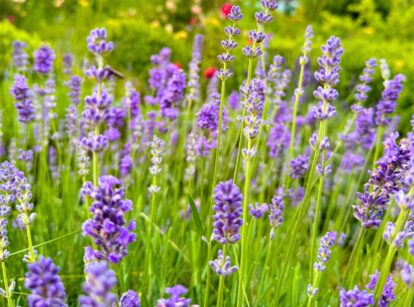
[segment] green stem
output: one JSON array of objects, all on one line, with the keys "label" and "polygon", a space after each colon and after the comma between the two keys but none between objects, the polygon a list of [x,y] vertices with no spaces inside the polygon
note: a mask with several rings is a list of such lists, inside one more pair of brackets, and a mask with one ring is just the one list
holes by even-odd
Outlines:
[{"label": "green stem", "polygon": [[[217,306],[219,307],[223,306],[223,300],[224,282],[224,276],[222,275],[220,275],[219,280],[219,285],[217,302]],[[221,265],[224,266],[226,259],[225,261],[226,255],[226,244],[224,244],[222,252],[223,259],[222,257]]]},{"label": "green stem", "polygon": [[410,210],[407,209],[404,204],[401,209],[401,210],[397,219],[396,225],[393,236],[388,249],[387,255],[383,263],[380,274],[375,290],[375,298],[376,302],[379,302],[388,276],[391,268],[395,253],[396,253],[397,249],[393,242],[395,238],[398,233],[404,226],[408,218]]},{"label": "green stem", "polygon": [[[292,159],[294,155],[294,145],[297,116],[297,112],[300,99],[302,95],[302,88],[303,80],[305,65],[307,63],[303,63],[302,65],[301,63],[300,69],[298,85],[296,92],[295,97],[293,112],[290,143],[289,152],[289,158]],[[288,189],[288,187],[285,188]]]},{"label": "green stem", "polygon": [[[237,306],[243,306],[243,281],[245,273],[245,265],[246,259],[245,259],[247,239],[246,234],[249,222],[248,221],[248,202],[249,198],[248,195],[250,182],[251,172],[250,170],[251,168],[252,157],[249,157],[246,161],[245,180],[244,187],[243,210],[243,219],[244,223],[241,230],[241,252],[239,278],[237,296]],[[249,153],[252,148],[252,142],[250,138],[248,138],[248,147],[247,149]]]},{"label": "green stem", "polygon": [[365,228],[360,228],[356,241],[352,250],[351,255],[348,262],[346,272],[347,272],[347,276],[346,281],[347,286],[351,286],[351,282],[352,284],[353,282],[352,278],[350,278],[351,274],[352,271],[349,270],[351,270],[353,266],[354,260],[357,254],[360,250],[360,246],[363,241],[363,238],[365,234],[366,230]]},{"label": "green stem", "polygon": [[[35,262],[36,260],[35,254],[34,253],[32,239],[30,226],[28,221],[27,223],[26,226],[26,232],[28,243],[29,252],[31,260],[31,262]],[[26,215],[27,217],[27,214]],[[28,220],[28,217],[27,218]]]},{"label": "green stem", "polygon": [[3,279],[5,289],[4,289],[6,293],[8,305],[8,307],[14,307],[14,304],[12,300],[11,294],[9,290],[9,284],[8,279],[6,266],[4,260],[1,264],[2,269]]},{"label": "green stem", "polygon": [[[214,195],[214,190],[217,182],[218,164],[219,160],[221,137],[222,131],[223,111],[223,107],[225,98],[226,84],[226,80],[227,79],[223,78],[221,84],[220,106],[219,115],[219,121],[217,143],[217,147],[215,152],[214,167],[213,179],[212,186],[212,191],[211,195]],[[209,268],[207,271],[207,275],[205,293],[204,302],[204,306],[208,306],[209,294],[211,278],[211,271]],[[212,230],[212,219],[211,219],[213,207],[213,199],[212,196],[209,207],[208,222],[208,229],[207,234],[210,234]],[[209,243],[207,247],[207,261],[211,260],[211,243]],[[225,62],[223,65],[223,71],[227,71],[227,65]]]}]

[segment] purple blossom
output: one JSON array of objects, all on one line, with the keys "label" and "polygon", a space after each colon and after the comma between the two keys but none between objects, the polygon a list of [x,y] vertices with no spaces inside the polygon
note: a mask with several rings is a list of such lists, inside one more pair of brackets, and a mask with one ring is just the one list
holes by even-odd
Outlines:
[{"label": "purple blossom", "polygon": [[397,262],[397,269],[399,272],[401,278],[407,287],[409,287],[413,284],[414,278],[414,268],[408,263],[401,259],[400,258]]},{"label": "purple blossom", "polygon": [[171,307],[178,306],[187,307],[191,304],[191,299],[187,299],[182,296],[188,292],[189,291],[185,287],[179,284],[176,285],[170,288],[166,288],[165,292],[170,295],[170,297],[166,299],[162,299],[158,300],[157,305],[157,307]]},{"label": "purple blossom", "polygon": [[255,204],[250,204],[249,207],[249,211],[250,215],[256,219],[264,217],[265,214],[268,210],[268,205],[264,203],[265,204],[261,204],[257,203]]},{"label": "purple blossom", "polygon": [[82,81],[81,77],[74,75],[73,75],[68,83],[68,87],[70,91],[68,95],[72,104],[77,105],[79,105],[80,101],[81,85]]},{"label": "purple blossom", "polygon": [[326,119],[335,115],[335,108],[330,104],[338,97],[338,92],[333,87],[339,83],[339,73],[340,69],[339,65],[343,50],[340,39],[334,36],[333,36],[328,39],[327,44],[322,46],[322,51],[323,55],[317,59],[320,69],[314,73],[315,79],[321,84],[313,93],[315,98],[319,101],[316,113],[316,118],[320,120]]},{"label": "purple blossom", "polygon": [[243,128],[243,132],[246,137],[252,139],[258,135],[260,128],[263,123],[263,119],[262,118],[265,99],[265,85],[262,79],[253,78],[248,86],[241,86],[241,92],[248,98],[243,101],[243,106],[246,110],[246,114],[244,118],[245,127]]},{"label": "purple blossom", "polygon": [[27,46],[27,44],[23,42],[19,41],[13,41],[13,45],[12,43],[13,49],[12,57],[13,59],[13,64],[18,71],[25,71],[27,70],[28,60],[28,56],[25,50]]},{"label": "purple blossom", "polygon": [[135,291],[131,290],[128,290],[128,291],[122,294],[120,301],[120,307],[140,307],[141,305],[140,299],[138,295]]},{"label": "purple blossom", "polygon": [[326,262],[330,259],[332,246],[336,243],[337,237],[337,233],[335,232],[327,232],[324,237],[323,236],[320,240],[320,245],[318,251],[317,260],[314,264],[314,270],[320,271],[324,271],[326,268]]},{"label": "purple blossom", "polygon": [[184,91],[186,84],[186,80],[185,75],[183,71],[177,69],[176,71],[169,80],[167,85],[166,90],[160,102],[161,114],[162,116],[172,120],[178,118],[178,103],[182,100]]},{"label": "purple blossom", "polygon": [[111,52],[113,48],[114,47],[112,42],[108,42],[107,39],[107,33],[106,29],[102,28],[96,28],[91,31],[89,36],[87,38],[87,46],[89,51],[97,55],[103,55],[103,54]]},{"label": "purple blossom", "polygon": [[228,102],[231,109],[236,110],[239,108],[240,100],[240,96],[238,92],[236,91],[232,91],[228,98]]},{"label": "purple blossom", "polygon": [[204,36],[200,34],[195,36],[194,40],[192,56],[192,59],[189,65],[189,75],[187,89],[188,89],[187,100],[192,101],[198,101],[200,98],[200,78],[199,74],[200,70],[200,66],[202,58],[202,52]]},{"label": "purple blossom", "polygon": [[218,258],[212,261],[209,261],[209,264],[213,271],[214,270],[218,275],[223,276],[227,276],[231,275],[239,269],[237,266],[231,266],[231,261],[230,256],[226,256],[224,260],[223,257],[224,257],[221,249],[219,249],[218,252]]},{"label": "purple blossom", "polygon": [[375,72],[375,69],[377,65],[377,62],[375,58],[371,58],[365,62],[365,67],[362,74],[361,74],[359,78],[360,82],[356,87],[356,92],[354,96],[356,101],[361,104],[362,103],[367,100],[368,96],[366,95],[370,92],[371,88],[368,84],[372,81],[372,76]]},{"label": "purple blossom", "polygon": [[[392,275],[389,275],[387,278],[386,283],[383,290],[379,301],[378,304],[379,307],[386,307],[395,299],[394,290],[396,284],[393,280]],[[379,271],[375,271],[377,273],[370,275],[370,280],[366,287],[368,289],[372,291],[374,291],[378,281],[378,279],[380,275]]]},{"label": "purple blossom", "polygon": [[114,271],[110,269],[108,263],[104,261],[97,262],[88,263],[85,270],[86,277],[86,281],[83,285],[83,290],[86,295],[79,296],[79,302],[81,306],[86,307],[99,307],[112,306],[116,304],[117,298],[115,294],[110,291],[116,286],[117,280]]},{"label": "purple blossom", "polygon": [[73,58],[72,54],[68,53],[65,53],[63,57],[64,73],[64,74],[69,75],[73,74],[72,73],[73,62]]},{"label": "purple blossom", "polygon": [[375,121],[376,125],[380,126],[384,126],[390,123],[392,121],[386,116],[393,113],[395,109],[397,100],[403,88],[403,83],[405,80],[405,76],[401,74],[397,74],[393,79],[386,82],[385,89],[383,90],[381,99],[378,104],[376,108],[375,117]]},{"label": "purple blossom", "polygon": [[304,155],[300,155],[296,158],[292,159],[290,162],[291,171],[290,176],[295,179],[302,178],[306,173],[309,167],[309,155],[305,154]]},{"label": "purple blossom", "polygon": [[87,220],[82,227],[84,236],[91,236],[98,249],[93,251],[95,260],[106,260],[112,263],[116,263],[120,262],[122,258],[126,256],[128,245],[135,241],[135,222],[131,221],[127,224],[124,216],[126,212],[132,210],[132,202],[129,200],[124,200],[125,192],[122,186],[122,181],[112,176],[101,176],[99,179],[99,186],[95,187],[89,182],[85,183],[82,189],[82,195],[87,196],[93,199],[92,203],[89,210],[92,214],[92,218]]},{"label": "purple blossom", "polygon": [[22,75],[16,74],[14,78],[14,82],[11,89],[11,93],[16,101],[15,106],[18,112],[18,118],[20,122],[24,123],[28,123],[34,119],[34,110],[32,102],[32,92],[28,86],[26,78]]},{"label": "purple blossom", "polygon": [[365,290],[360,290],[357,285],[351,290],[349,290],[341,289],[340,294],[340,306],[343,307],[367,307],[373,305],[374,305],[375,301],[374,299],[374,295]]},{"label": "purple blossom", "polygon": [[279,192],[277,193],[276,193],[272,199],[270,204],[269,205],[269,221],[272,228],[278,227],[284,220],[283,216],[284,206],[283,193]]},{"label": "purple blossom", "polygon": [[39,49],[34,52],[34,70],[39,73],[45,75],[51,72],[53,68],[53,63],[56,57],[56,56],[53,50],[46,46],[41,46]]},{"label": "purple blossom", "polygon": [[238,187],[234,184],[232,180],[229,180],[225,182],[220,182],[215,188],[213,197],[215,204],[213,208],[215,212],[213,219],[214,223],[213,238],[221,244],[234,243],[240,239],[240,228],[244,222],[241,217],[242,209],[241,205],[243,197]]},{"label": "purple blossom", "polygon": [[66,293],[62,282],[58,274],[60,269],[53,262],[50,258],[45,258],[41,256],[37,262],[28,264],[28,271],[25,276],[25,287],[31,291],[31,293],[28,297],[28,306],[55,306],[57,307],[62,306],[67,306],[65,303]]}]

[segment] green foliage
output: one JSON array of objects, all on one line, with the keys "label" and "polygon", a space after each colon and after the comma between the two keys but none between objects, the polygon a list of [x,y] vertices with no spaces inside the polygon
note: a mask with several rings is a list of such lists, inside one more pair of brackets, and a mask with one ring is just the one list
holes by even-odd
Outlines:
[{"label": "green foliage", "polygon": [[152,54],[157,53],[164,47],[168,47],[172,49],[172,61],[180,63],[184,66],[189,61],[191,54],[191,50],[192,40],[184,37],[180,38],[169,33],[162,28],[150,25],[143,20],[133,20],[129,19],[123,20],[115,20],[111,19],[106,24],[108,30],[110,34],[111,40],[116,41],[116,46],[111,58],[111,63],[116,69],[125,70],[131,73],[143,82],[147,79],[148,70],[151,66],[150,57]]},{"label": "green foliage", "polygon": [[22,30],[17,29],[14,25],[7,21],[0,21],[0,54],[2,55],[0,58],[0,70],[3,70],[10,64],[12,51],[12,41],[17,40],[24,41],[28,46],[27,52],[31,52],[37,46],[39,45],[39,40],[36,35],[30,35],[26,32]]}]

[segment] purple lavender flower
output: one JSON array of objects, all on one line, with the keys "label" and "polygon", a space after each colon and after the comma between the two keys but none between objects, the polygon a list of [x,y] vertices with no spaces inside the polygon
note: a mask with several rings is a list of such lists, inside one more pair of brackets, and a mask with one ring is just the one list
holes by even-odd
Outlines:
[{"label": "purple lavender flower", "polygon": [[[394,290],[394,289],[396,285],[394,281],[393,282],[392,274],[387,277],[386,283],[383,290],[379,301],[378,304],[379,307],[386,307],[395,299]],[[374,274],[370,275],[370,280],[366,287],[368,289],[372,291],[374,291],[378,281],[380,274],[377,270]]]},{"label": "purple lavender flower", "polygon": [[309,155],[307,154],[303,154],[305,155],[300,155],[296,158],[292,159],[290,162],[291,169],[291,173],[290,175],[291,177],[296,179],[301,178],[305,175],[309,167]]},{"label": "purple lavender flower", "polygon": [[243,197],[238,187],[234,184],[232,180],[229,180],[225,182],[220,182],[215,188],[213,197],[215,204],[213,208],[215,212],[213,219],[214,223],[213,238],[221,244],[234,243],[240,239],[240,228],[244,222],[241,217],[242,209],[241,205]]},{"label": "purple lavender flower", "polygon": [[327,232],[324,237],[321,238],[320,242],[320,246],[318,251],[317,260],[314,264],[314,269],[318,271],[324,271],[326,268],[325,263],[330,259],[331,253],[331,248],[335,243],[337,239],[337,233],[335,232]]},{"label": "purple lavender flower", "polygon": [[212,101],[211,102],[205,103],[197,114],[196,125],[201,129],[203,129],[211,131],[215,131],[218,129],[219,121],[219,107],[216,102]]},{"label": "purple lavender flower", "polygon": [[39,49],[34,52],[34,70],[39,73],[45,75],[51,72],[53,68],[53,63],[56,57],[56,56],[53,50],[46,46],[41,46]]},{"label": "purple lavender flower", "polygon": [[226,258],[224,261],[223,257],[224,257],[221,249],[219,249],[218,252],[218,258],[212,261],[209,261],[209,264],[213,271],[215,271],[218,275],[223,276],[227,276],[231,275],[239,269],[237,266],[231,266],[231,261],[230,256],[226,256]]},{"label": "purple lavender flower", "polygon": [[125,192],[122,186],[122,181],[112,176],[101,176],[99,179],[99,186],[95,187],[89,182],[85,183],[82,189],[82,195],[91,197],[94,200],[90,207],[90,211],[93,215],[92,219],[88,219],[83,225],[83,235],[88,235],[92,237],[99,250],[94,250],[94,257],[98,260],[107,260],[112,263],[116,263],[120,262],[122,258],[126,256],[128,245],[136,240],[133,232],[135,229],[135,221],[130,221],[127,225],[124,217],[125,213],[132,210],[132,204],[130,200],[124,200]]},{"label": "purple lavender flower", "polygon": [[304,45],[302,48],[303,55],[300,57],[299,61],[300,65],[305,65],[309,60],[308,56],[312,49],[312,42],[314,35],[313,29],[311,25],[308,25],[305,31],[305,40]]},{"label": "purple lavender flower", "polygon": [[192,59],[189,65],[189,78],[187,87],[188,91],[187,98],[188,101],[198,101],[200,98],[200,84],[199,80],[200,78],[199,74],[200,70],[200,66],[202,58],[201,57],[204,37],[201,34],[195,35],[193,48]]},{"label": "purple lavender flower", "polygon": [[120,307],[140,307],[141,305],[141,303],[138,295],[135,291],[131,290],[128,290],[128,291],[122,294],[120,301]]},{"label": "purple lavender flower", "polygon": [[397,74],[394,79],[386,82],[385,90],[383,90],[381,99],[378,104],[376,108],[375,117],[375,123],[379,126],[383,126],[388,124],[392,121],[386,116],[394,112],[396,106],[396,102],[403,88],[403,84],[402,84],[405,80],[405,76],[401,74]]},{"label": "purple lavender flower", "polygon": [[69,75],[73,74],[72,73],[73,62],[73,58],[72,54],[68,53],[65,53],[63,57],[64,73],[64,74]]},{"label": "purple lavender flower", "polygon": [[64,286],[58,274],[60,269],[53,262],[50,258],[45,258],[41,256],[37,262],[28,264],[28,271],[25,277],[25,287],[31,291],[31,293],[28,297],[28,305],[31,306],[67,306],[65,303],[66,295]]},{"label": "purple lavender flower", "polygon": [[319,102],[316,113],[316,118],[321,120],[326,119],[335,115],[335,108],[330,104],[338,97],[338,92],[333,87],[339,83],[339,73],[340,69],[339,65],[343,50],[340,39],[334,36],[333,36],[328,39],[327,44],[322,46],[323,55],[317,59],[321,70],[314,72],[315,79],[321,84],[314,92],[314,96]]},{"label": "purple lavender flower", "polygon": [[162,299],[158,300],[157,305],[157,307],[167,307],[178,306],[187,307],[191,304],[191,299],[187,299],[183,297],[181,297],[189,291],[183,286],[178,284],[170,288],[166,288],[165,292],[171,296],[167,299]]},{"label": "purple lavender flower", "polygon": [[414,269],[410,264],[405,261],[401,259],[399,259],[396,266],[401,278],[407,287],[409,287],[413,284],[414,278]]},{"label": "purple lavender flower", "polygon": [[86,295],[79,296],[79,302],[81,306],[86,307],[97,307],[112,306],[116,304],[117,298],[115,294],[110,291],[116,286],[117,280],[114,271],[110,269],[107,262],[103,261],[89,263],[86,267],[85,271],[86,275],[86,281],[83,285],[83,290]]},{"label": "purple lavender flower", "polygon": [[256,78],[251,80],[250,84],[247,86],[241,86],[241,92],[248,98],[243,101],[243,106],[246,110],[246,114],[244,118],[245,127],[243,128],[243,132],[246,138],[253,139],[259,134],[260,128],[263,123],[263,119],[262,119],[265,97],[265,89],[266,91],[264,81]]},{"label": "purple lavender flower", "polygon": [[273,197],[270,204],[269,205],[269,221],[272,228],[272,229],[279,226],[284,220],[283,215],[284,208],[283,191],[278,191]]},{"label": "purple lavender flower", "polygon": [[176,71],[169,80],[167,85],[166,90],[160,102],[161,114],[162,116],[172,120],[178,118],[178,103],[182,100],[184,91],[186,84],[185,75],[183,71],[177,69]]},{"label": "purple lavender flower", "polygon": [[87,46],[90,52],[95,54],[96,55],[103,55],[103,54],[111,52],[113,48],[114,47],[112,42],[107,42],[107,33],[106,29],[102,28],[96,28],[91,31],[89,36],[87,38]]},{"label": "purple lavender flower", "polygon": [[70,102],[75,105],[79,105],[80,101],[80,96],[82,79],[79,76],[73,75],[70,80],[68,84],[68,89],[69,87],[70,91],[68,95],[70,99]]},{"label": "purple lavender flower", "polygon": [[24,123],[28,123],[34,119],[34,110],[32,102],[32,92],[28,86],[26,79],[23,75],[16,74],[14,79],[14,83],[11,89],[11,93],[16,101],[15,106],[18,112],[18,118],[20,122]]},{"label": "purple lavender flower", "polygon": [[366,95],[370,92],[371,88],[368,84],[372,81],[372,76],[375,72],[375,69],[377,65],[377,62],[375,58],[371,58],[365,62],[365,67],[362,74],[361,74],[359,78],[360,82],[361,83],[356,86],[356,92],[354,96],[356,101],[361,104],[362,103],[367,100],[368,96]]},{"label": "purple lavender flower", "polygon": [[264,217],[265,214],[268,210],[268,205],[264,203],[265,204],[261,204],[257,203],[255,205],[251,204],[249,206],[249,211],[250,215],[256,219]]},{"label": "purple lavender flower", "polygon": [[231,109],[236,110],[239,108],[240,98],[240,96],[238,92],[236,91],[232,91],[228,98],[228,102]]},{"label": "purple lavender flower", "polygon": [[18,71],[22,71],[22,72],[27,70],[28,60],[28,56],[25,50],[27,46],[27,44],[23,42],[19,41],[13,41],[13,51],[12,56],[13,60],[13,64]]},{"label": "purple lavender flower", "polygon": [[351,290],[346,291],[345,289],[341,289],[340,294],[340,306],[343,307],[349,307],[354,306],[363,307],[367,307],[375,304],[374,295],[365,290],[361,290],[356,286]]}]

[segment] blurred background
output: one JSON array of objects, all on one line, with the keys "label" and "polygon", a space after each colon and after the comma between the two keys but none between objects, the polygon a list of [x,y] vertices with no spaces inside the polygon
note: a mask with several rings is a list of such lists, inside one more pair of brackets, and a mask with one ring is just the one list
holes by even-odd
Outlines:
[{"label": "blurred background", "polygon": [[[258,0],[229,1],[213,0],[58,0],[0,0],[0,71],[10,64],[11,42],[16,39],[24,41],[29,45],[28,51],[31,52],[43,42],[47,42],[57,50],[59,66],[64,52],[72,52],[80,68],[86,53],[86,37],[91,28],[104,26],[108,29],[110,39],[114,41],[116,47],[109,60],[111,65],[131,78],[138,87],[144,87],[147,79],[150,55],[158,52],[162,47],[167,46],[173,50],[173,60],[186,70],[191,57],[192,41],[195,34],[200,33],[205,34],[205,44],[203,56],[203,71],[207,78],[211,69],[217,66],[216,55],[221,51],[220,42],[224,35],[225,16],[231,4],[241,5],[245,17],[240,25],[243,32],[239,42],[242,46],[248,43],[247,30],[255,28],[254,12],[260,5]],[[267,49],[270,59],[276,54],[283,55],[292,68],[301,52],[304,32],[307,25],[312,24],[316,34],[312,56],[313,62],[320,53],[320,45],[331,35],[341,36],[345,48],[341,76],[342,81],[341,95],[346,98],[350,92],[350,87],[361,71],[366,60],[371,57],[386,58],[391,68],[392,74],[403,73],[407,76],[406,87],[399,105],[399,112],[403,123],[409,122],[408,118],[413,111],[412,106],[414,91],[410,91],[411,84],[414,79],[414,0],[281,0],[276,19],[265,30],[273,36]],[[235,76],[232,80],[234,88],[243,80],[245,65],[240,64],[244,60],[239,49],[239,55],[234,66]]]}]

